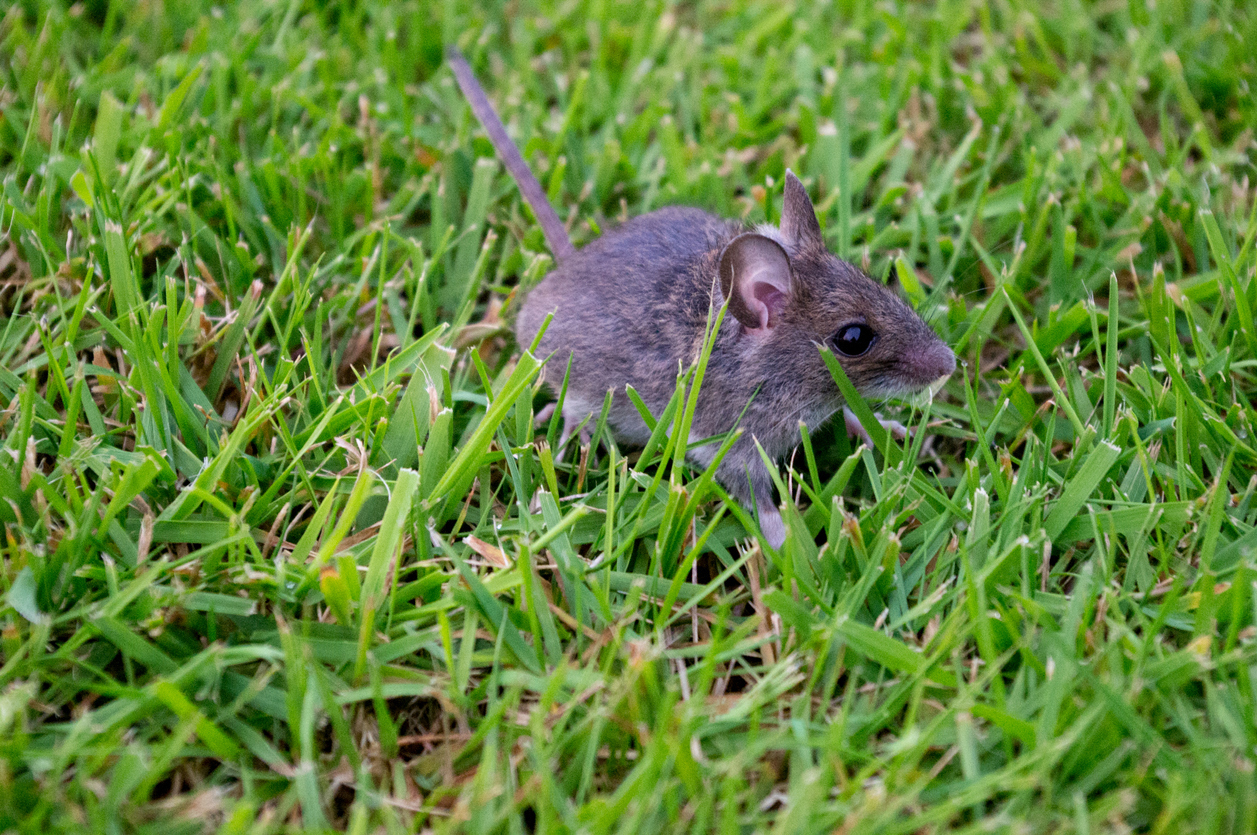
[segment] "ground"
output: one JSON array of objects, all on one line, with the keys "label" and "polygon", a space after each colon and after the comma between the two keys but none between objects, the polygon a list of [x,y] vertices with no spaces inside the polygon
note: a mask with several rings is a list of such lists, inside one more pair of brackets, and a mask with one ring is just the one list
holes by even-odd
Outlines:
[{"label": "ground", "polygon": [[[1255,13],[1249,4],[1080,2],[568,3],[123,3],[10,4],[0,19],[0,796],[0,832],[832,832],[1257,832],[1257,594],[1257,258]],[[693,377],[645,450],[615,446],[601,420],[560,448],[558,419],[533,424],[550,397],[536,385],[541,360],[515,347],[509,328],[521,295],[551,264],[543,238],[442,64],[446,45],[462,47],[580,246],[624,218],[677,202],[757,223],[776,221],[785,168],[804,178],[831,250],[897,287],[955,349],[961,366],[929,404],[868,404],[914,428],[906,442],[860,447],[835,426],[814,426],[781,476],[788,541],[778,552],[668,438],[683,437]]]}]

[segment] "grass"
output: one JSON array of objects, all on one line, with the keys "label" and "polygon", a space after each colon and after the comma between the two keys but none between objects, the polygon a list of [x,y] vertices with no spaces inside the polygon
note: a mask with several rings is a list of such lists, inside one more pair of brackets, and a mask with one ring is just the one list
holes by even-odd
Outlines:
[{"label": "grass", "polygon": [[[764,4],[440,3],[10,4],[0,22],[0,831],[33,832],[796,832],[1257,832],[1257,557],[1257,275],[1254,146],[1257,18],[1248,4],[1075,2]],[[685,409],[665,415],[646,450],[616,449],[599,422],[593,446],[557,451],[557,423],[533,430],[540,358],[517,351],[507,330],[517,291],[546,273],[544,243],[440,62],[447,42],[465,50],[581,245],[623,217],[679,201],[757,222],[775,220],[785,166],[809,183],[832,250],[899,284],[963,360],[928,412],[902,410],[921,429],[904,447],[856,448],[834,427],[815,427],[783,476],[790,536],[780,554],[747,542],[742,513],[666,441]]]}]

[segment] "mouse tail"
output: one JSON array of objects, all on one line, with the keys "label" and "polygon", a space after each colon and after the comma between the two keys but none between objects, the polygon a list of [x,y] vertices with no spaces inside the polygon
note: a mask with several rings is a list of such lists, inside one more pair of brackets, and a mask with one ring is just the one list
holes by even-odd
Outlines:
[{"label": "mouse tail", "polygon": [[498,156],[517,185],[524,199],[539,222],[548,245],[556,261],[562,261],[575,252],[565,227],[550,203],[544,191],[513,142],[474,74],[467,60],[457,48],[451,46],[447,51],[447,60],[461,89],[477,119],[486,132]]}]

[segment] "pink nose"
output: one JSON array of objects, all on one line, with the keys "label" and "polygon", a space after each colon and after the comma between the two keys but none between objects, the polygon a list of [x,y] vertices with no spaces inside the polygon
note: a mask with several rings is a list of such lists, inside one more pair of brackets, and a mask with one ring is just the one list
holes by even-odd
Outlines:
[{"label": "pink nose", "polygon": [[936,342],[907,358],[915,376],[924,384],[950,375],[954,372],[956,364],[954,354],[950,348],[941,342]]}]

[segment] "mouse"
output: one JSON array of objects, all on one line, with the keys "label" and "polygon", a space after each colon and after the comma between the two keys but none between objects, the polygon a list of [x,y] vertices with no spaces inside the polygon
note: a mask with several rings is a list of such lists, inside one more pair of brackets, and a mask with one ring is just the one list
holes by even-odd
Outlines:
[{"label": "mouse", "polygon": [[[815,429],[847,405],[818,348],[828,347],[859,394],[872,400],[912,395],[938,384],[955,371],[955,354],[933,329],[894,291],[828,251],[809,192],[793,171],[785,170],[779,223],[750,226],[690,206],[668,206],[632,218],[578,249],[506,130],[463,54],[452,48],[446,58],[470,107],[539,224],[555,261],[552,270],[524,296],[514,327],[517,343],[531,346],[549,316],[537,350],[548,359],[540,373],[554,393],[568,385],[562,407],[564,435],[602,410],[607,390],[613,392],[606,421],[617,443],[642,446],[652,434],[625,390],[631,386],[653,415],[660,415],[674,395],[678,373],[698,360],[710,324],[725,310],[712,345],[693,416],[690,441],[715,440],[689,448],[686,459],[702,469],[711,465],[720,448],[719,438],[736,429],[742,430],[715,469],[715,478],[732,498],[757,515],[762,536],[773,549],[782,547],[787,533],[774,496],[772,478],[757,445],[776,463],[801,441],[800,423]],[[847,410],[848,427],[860,425]]]}]

